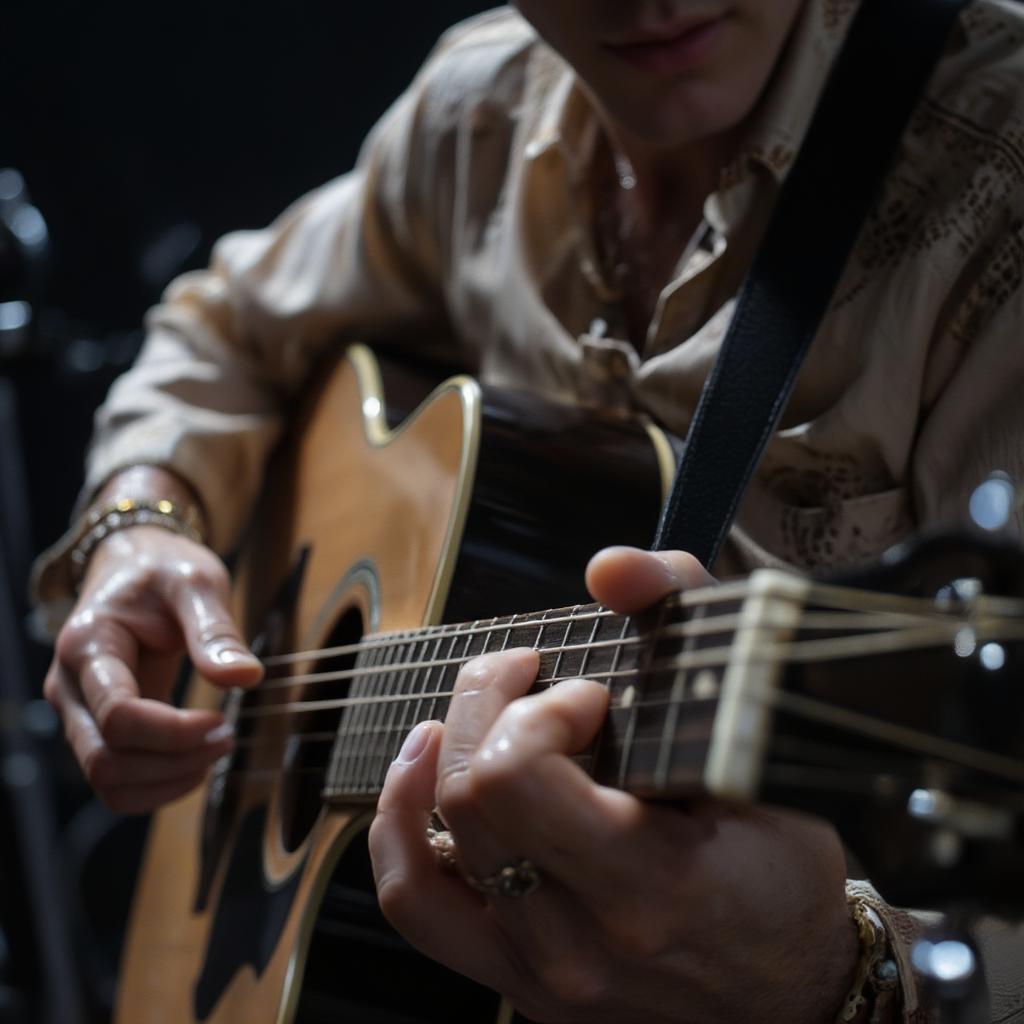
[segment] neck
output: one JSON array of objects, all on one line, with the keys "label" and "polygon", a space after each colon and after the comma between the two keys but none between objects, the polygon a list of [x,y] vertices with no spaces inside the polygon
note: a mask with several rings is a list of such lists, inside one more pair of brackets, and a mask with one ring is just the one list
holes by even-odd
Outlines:
[{"label": "neck", "polygon": [[620,184],[627,185],[638,226],[649,232],[667,221],[696,220],[705,200],[717,187],[722,171],[738,153],[741,134],[738,129],[725,133],[675,146],[658,145],[632,134],[622,127],[605,119],[604,124]]}]

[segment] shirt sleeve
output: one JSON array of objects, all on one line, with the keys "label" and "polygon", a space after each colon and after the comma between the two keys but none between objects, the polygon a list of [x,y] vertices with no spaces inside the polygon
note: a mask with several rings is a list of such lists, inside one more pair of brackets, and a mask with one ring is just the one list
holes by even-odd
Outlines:
[{"label": "shirt sleeve", "polygon": [[[318,359],[352,339],[406,346],[436,360],[459,361],[445,312],[444,289],[460,100],[446,84],[466,59],[460,29],[446,35],[408,90],[385,115],[367,139],[354,170],[302,198],[265,230],[230,233],[215,245],[209,268],[177,278],[147,318],[147,338],[135,365],[116,382],[97,415],[78,512],[107,478],[126,466],[148,464],[169,468],[191,483],[203,506],[210,545],[223,552],[234,544],[258,490],[265,460],[281,431],[284,409]],[[69,607],[72,591],[68,560],[69,534],[37,560],[32,585],[51,631]]]}]

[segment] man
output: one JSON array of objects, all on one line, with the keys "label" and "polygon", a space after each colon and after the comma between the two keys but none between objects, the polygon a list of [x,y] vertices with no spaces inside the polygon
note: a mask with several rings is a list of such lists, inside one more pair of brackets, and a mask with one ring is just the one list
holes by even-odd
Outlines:
[{"label": "man", "polygon": [[[221,685],[252,685],[261,674],[228,615],[225,571],[209,549],[229,549],[251,501],[286,398],[299,386],[315,356],[339,336],[406,337],[416,352],[465,363],[490,382],[623,411],[647,411],[684,434],[770,210],[855,9],[856,0],[525,0],[453,31],[367,143],[358,170],[301,201],[268,231],[224,239],[209,271],[181,279],[151,316],[147,350],[101,411],[85,497],[101,513],[117,499],[136,503],[117,529],[82,525],[39,567],[39,594],[53,605],[80,586],[45,686],[89,779],[116,810],[143,811],[192,789],[233,742],[217,714],[165,705],[183,645],[202,674]],[[592,785],[566,758],[594,735],[606,706],[602,689],[580,680],[522,699],[537,663],[520,650],[479,661],[463,670],[449,720],[416,728],[390,774],[371,841],[383,907],[424,951],[504,992],[537,1021],[827,1021],[885,1004],[862,968],[872,922],[884,927],[902,972],[902,1013],[917,1013],[917,995],[886,907],[848,909],[841,849],[829,829],[775,813],[656,809]],[[805,569],[865,561],[917,527],[961,519],[971,488],[995,468],[1024,480],[1024,430],[1017,406],[1024,359],[1015,339],[1021,304],[1023,18],[1011,4],[978,0],[962,19],[849,264],[715,575],[782,563]],[[690,558],[614,549],[592,562],[588,581],[596,598],[627,612],[707,578]],[[520,901],[472,890],[524,856],[542,884]],[[424,835],[435,803],[453,832],[460,874],[447,871]]]}]

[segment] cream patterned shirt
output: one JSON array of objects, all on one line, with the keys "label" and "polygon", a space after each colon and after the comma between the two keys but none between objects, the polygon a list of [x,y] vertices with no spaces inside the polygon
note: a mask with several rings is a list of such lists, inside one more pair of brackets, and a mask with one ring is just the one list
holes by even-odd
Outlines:
[{"label": "cream patterned shirt", "polygon": [[[149,338],[137,366],[117,384],[99,413],[86,491],[128,463],[170,464],[192,482],[203,499],[218,549],[231,546],[258,486],[264,456],[280,430],[280,408],[320,351],[346,337],[379,338],[438,355],[494,384],[529,388],[570,401],[644,410],[683,436],[731,314],[733,300],[855,5],[853,0],[811,0],[756,117],[746,149],[705,203],[705,237],[663,291],[641,352],[625,341],[617,295],[601,274],[589,218],[587,177],[600,128],[570,70],[513,11],[502,9],[450,30],[412,86],[371,134],[355,170],[302,199],[265,231],[232,233],[217,244],[210,269],[181,277],[149,316]],[[720,572],[736,572],[773,559],[810,571],[869,559],[915,527],[962,520],[972,488],[995,469],[1024,482],[1024,345],[1020,340],[1024,294],[1024,9],[1009,0],[977,0],[965,16],[912,122],[877,209],[865,227],[743,509],[735,543]]]},{"label": "cream patterned shirt", "polygon": [[[215,548],[230,548],[258,489],[264,458],[280,432],[283,402],[299,387],[315,357],[344,338],[385,339],[474,371],[491,384],[531,389],[564,400],[646,412],[683,436],[730,318],[734,297],[809,122],[813,107],[854,9],[856,0],[810,0],[753,119],[744,150],[706,201],[704,233],[663,291],[640,350],[625,339],[619,298],[600,267],[587,197],[600,127],[571,71],[510,8],[488,13],[448,32],[418,77],[370,135],[356,169],[302,199],[266,230],[231,234],[216,246],[210,268],[178,279],[148,318],[149,336],[137,366],[116,384],[98,416],[85,495],[126,464],[169,465],[191,482],[203,500]],[[972,488],[997,469],[1024,483],[1024,7],[1010,0],[977,0],[964,15],[910,126],[877,206],[861,235],[717,569],[722,576],[772,562],[814,571],[865,561],[917,528],[963,520]],[[66,560],[57,549],[38,566],[37,590],[54,608],[69,594]],[[1024,1020],[1022,988],[1008,984],[1000,1021]]]}]

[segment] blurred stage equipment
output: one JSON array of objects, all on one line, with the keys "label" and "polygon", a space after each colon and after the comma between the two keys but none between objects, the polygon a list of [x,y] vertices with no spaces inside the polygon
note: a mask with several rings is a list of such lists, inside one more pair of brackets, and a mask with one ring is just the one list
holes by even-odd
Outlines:
[{"label": "blurred stage equipment", "polygon": [[23,355],[29,350],[33,336],[33,302],[39,298],[45,281],[50,247],[47,224],[40,211],[31,202],[27,187],[21,174],[13,168],[2,168],[0,172],[0,360]]},{"label": "blurred stage equipment", "polygon": [[21,611],[24,599],[13,582],[23,580],[30,548],[25,483],[21,467],[13,388],[0,378],[0,647],[5,662],[0,677],[0,878],[0,947],[0,1024],[83,1024],[81,989],[73,955],[63,872],[59,868],[55,799],[52,778],[40,755],[40,740],[58,731],[54,713],[29,687],[25,669]]}]

